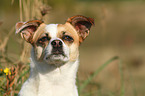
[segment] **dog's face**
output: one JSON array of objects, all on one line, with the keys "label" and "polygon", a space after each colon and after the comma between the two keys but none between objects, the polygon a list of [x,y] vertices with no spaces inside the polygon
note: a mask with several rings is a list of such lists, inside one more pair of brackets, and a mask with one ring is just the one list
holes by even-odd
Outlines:
[{"label": "dog's face", "polygon": [[16,33],[20,33],[22,37],[23,38],[33,46],[34,53],[34,57],[40,62],[46,62],[49,64],[63,64],[66,62],[71,61],[75,61],[78,57],[79,53],[78,52],[78,48],[79,46],[88,35],[91,27],[94,23],[94,21],[92,18],[88,18],[83,16],[78,15],[80,16],[74,16],[68,19],[66,23],[64,24],[51,24],[47,25],[43,23],[43,22],[39,20],[35,20],[26,22],[20,22],[16,24]]}]

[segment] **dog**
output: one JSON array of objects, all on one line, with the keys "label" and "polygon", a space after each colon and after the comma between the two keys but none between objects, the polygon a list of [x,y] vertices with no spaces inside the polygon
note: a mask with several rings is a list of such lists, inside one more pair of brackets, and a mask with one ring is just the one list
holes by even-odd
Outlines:
[{"label": "dog", "polygon": [[89,34],[90,29],[93,24],[94,26],[94,19],[86,17],[81,15],[77,15],[67,19],[67,20],[65,24],[45,24],[43,21],[39,20],[34,20],[26,22],[18,22],[16,25],[16,34],[20,33],[22,38],[26,41],[32,45],[31,56],[30,71],[30,75],[28,79],[23,85],[18,95],[19,96],[78,96],[78,93],[76,84],[76,76],[79,64],[79,47],[80,45]]}]

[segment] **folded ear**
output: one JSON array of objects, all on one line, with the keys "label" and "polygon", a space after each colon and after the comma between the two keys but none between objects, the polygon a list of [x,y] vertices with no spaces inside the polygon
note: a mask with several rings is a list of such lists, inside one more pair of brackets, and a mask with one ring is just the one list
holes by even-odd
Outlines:
[{"label": "folded ear", "polygon": [[76,15],[78,16],[74,16],[68,19],[67,22],[68,22],[73,25],[77,32],[78,32],[79,36],[79,42],[81,43],[89,34],[90,29],[93,24],[94,26],[94,19],[92,18],[84,17],[86,16]]},{"label": "folded ear", "polygon": [[44,21],[36,20],[31,20],[33,21],[23,22],[18,22],[16,25],[16,34],[20,33],[23,39],[24,38],[27,42],[32,43],[33,43],[33,40],[32,39],[34,34],[37,29],[43,22]]}]

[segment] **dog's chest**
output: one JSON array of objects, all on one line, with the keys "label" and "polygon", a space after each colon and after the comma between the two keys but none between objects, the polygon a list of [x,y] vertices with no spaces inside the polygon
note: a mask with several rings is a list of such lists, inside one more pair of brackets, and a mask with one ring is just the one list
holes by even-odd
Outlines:
[{"label": "dog's chest", "polygon": [[73,95],[78,91],[75,92],[74,88],[76,87],[72,85],[70,87],[70,84],[65,85],[67,84],[50,84],[49,82],[49,84],[45,82],[40,82],[38,94],[38,96],[75,96],[77,95]]},{"label": "dog's chest", "polygon": [[76,93],[77,95],[77,90],[75,89],[77,89],[75,84],[75,80],[71,80],[73,79],[68,77],[69,78],[67,78],[65,73],[61,72],[61,70],[59,69],[57,69],[57,73],[53,74],[53,73],[46,77],[46,75],[44,76],[40,74],[38,75],[40,76],[38,96],[77,96]]}]

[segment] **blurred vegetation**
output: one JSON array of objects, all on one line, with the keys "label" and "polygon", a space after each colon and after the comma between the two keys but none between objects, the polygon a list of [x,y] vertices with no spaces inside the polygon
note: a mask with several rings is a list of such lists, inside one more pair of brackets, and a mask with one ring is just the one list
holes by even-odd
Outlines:
[{"label": "blurred vegetation", "polygon": [[[144,74],[145,62],[145,42],[145,26],[145,0],[34,0],[37,1],[41,1],[45,6],[47,5],[50,9],[47,15],[42,19],[47,23],[64,23],[67,18],[76,15],[84,15],[95,19],[95,26],[91,30],[90,35],[80,47],[80,66],[79,70],[78,75],[79,84],[83,84],[84,81],[95,73],[98,68],[108,60],[114,56],[119,56],[122,62],[123,69],[120,75],[120,68],[118,67],[119,61],[115,61],[110,63],[98,74],[93,78],[82,92],[83,94],[82,96],[138,96],[144,96],[145,92],[145,78]],[[34,15],[31,7],[22,6],[23,10],[20,8],[18,0],[0,0],[0,69],[13,66],[16,67],[10,70],[18,70],[20,71],[16,80],[20,81],[16,86],[17,94],[23,82],[27,79],[29,71],[29,51],[27,50],[27,55],[21,53],[26,53],[24,50],[29,49],[22,39],[17,35],[15,35],[15,27],[16,22],[22,21],[26,21],[32,19],[41,18],[40,14]],[[0,90],[6,87],[6,76],[2,73],[0,73]],[[21,0],[27,2],[34,6],[33,0]],[[22,17],[20,20],[20,12],[23,12]],[[125,94],[121,95],[122,89]],[[122,88],[122,84],[124,84],[125,89]],[[26,9],[29,14],[30,15],[26,14]],[[40,8],[37,7],[38,9],[40,12]],[[9,92],[9,90],[6,91]]]}]

